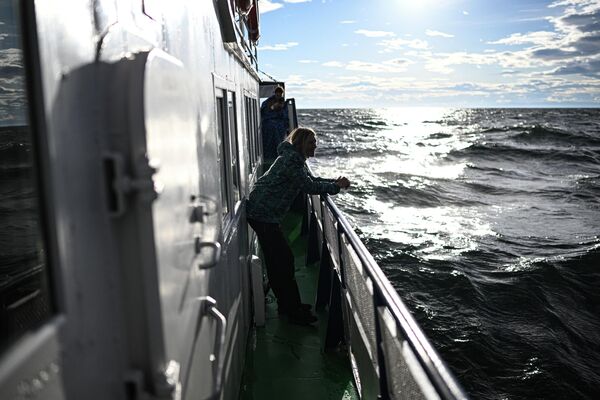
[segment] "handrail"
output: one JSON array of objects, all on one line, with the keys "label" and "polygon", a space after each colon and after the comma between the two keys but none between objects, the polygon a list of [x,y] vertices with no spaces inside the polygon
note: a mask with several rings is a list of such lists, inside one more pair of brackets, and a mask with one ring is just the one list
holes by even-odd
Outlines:
[{"label": "handrail", "polygon": [[382,300],[391,313],[411,348],[415,352],[422,367],[437,391],[445,399],[468,399],[468,397],[455,378],[431,344],[402,300],[372,256],[358,237],[349,222],[333,201],[329,195],[322,195],[325,204],[332,213],[353,249],[356,253],[373,284],[374,288],[381,296]]}]

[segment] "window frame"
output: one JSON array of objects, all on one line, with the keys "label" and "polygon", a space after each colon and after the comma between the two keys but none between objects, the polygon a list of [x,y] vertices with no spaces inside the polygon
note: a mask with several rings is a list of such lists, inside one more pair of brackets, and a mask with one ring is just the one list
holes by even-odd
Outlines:
[{"label": "window frame", "polygon": [[15,19],[20,37],[20,48],[22,52],[23,77],[25,96],[27,103],[25,113],[31,144],[31,160],[32,165],[31,186],[35,192],[36,211],[38,222],[38,240],[44,253],[43,260],[44,270],[39,278],[46,283],[44,288],[49,308],[48,314],[34,323],[5,343],[0,349],[0,360],[14,359],[7,369],[9,375],[16,373],[25,366],[39,365],[53,353],[60,328],[64,323],[66,297],[59,255],[58,235],[55,229],[57,225],[55,212],[50,151],[46,121],[40,52],[37,31],[35,1],[28,0],[15,3]]},{"label": "window frame", "polygon": [[[237,94],[234,83],[223,78],[213,73],[214,85],[215,113],[215,120],[217,132],[217,146],[221,185],[221,192],[222,206],[226,204],[226,210],[223,210],[222,217],[223,227],[226,230],[244,196],[242,181],[240,164],[238,160],[240,157],[240,151],[238,135],[239,125],[237,120],[238,110]],[[237,177],[237,187],[234,178],[235,173]],[[234,156],[236,161],[232,163]],[[224,191],[226,199],[223,199]]]},{"label": "window frame", "polygon": [[252,177],[256,172],[257,167],[259,163],[260,149],[259,145],[260,138],[258,134],[258,128],[257,124],[258,120],[257,109],[257,100],[255,96],[249,93],[244,95],[245,115],[245,121],[247,134],[248,154],[247,162],[248,168],[248,176]]},{"label": "window frame", "polygon": [[237,109],[236,92],[227,90],[227,110],[228,132],[229,134],[227,138],[229,150],[229,164],[231,167],[231,185],[233,197],[233,210],[237,205],[243,197],[243,190],[242,186],[240,162],[241,156],[238,136],[239,132],[237,120]]},{"label": "window frame", "polygon": [[215,91],[215,110],[217,141],[217,162],[219,163],[221,200],[222,214],[223,220],[230,213],[231,207],[230,195],[231,191],[229,186],[230,174],[227,167],[227,155],[228,151],[227,138],[227,99],[226,90],[218,88]]}]

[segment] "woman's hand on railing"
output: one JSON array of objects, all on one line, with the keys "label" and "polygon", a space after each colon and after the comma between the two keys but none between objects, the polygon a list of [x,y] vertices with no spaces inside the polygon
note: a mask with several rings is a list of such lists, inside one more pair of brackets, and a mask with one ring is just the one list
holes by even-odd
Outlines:
[{"label": "woman's hand on railing", "polygon": [[341,189],[347,189],[350,185],[350,181],[345,177],[341,176],[336,179],[335,182]]}]

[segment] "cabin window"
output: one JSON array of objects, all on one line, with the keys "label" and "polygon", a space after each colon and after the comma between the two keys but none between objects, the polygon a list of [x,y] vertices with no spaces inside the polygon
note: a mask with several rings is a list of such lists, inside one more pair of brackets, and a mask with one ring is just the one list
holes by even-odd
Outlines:
[{"label": "cabin window", "polygon": [[252,173],[253,158],[252,147],[253,145],[252,140],[251,129],[249,115],[249,99],[246,95],[244,99],[245,123],[248,153],[248,157],[246,158],[247,174],[250,176]]},{"label": "cabin window", "polygon": [[260,134],[259,121],[260,121],[258,111],[259,108],[257,99],[252,99],[252,108],[251,113],[253,120],[253,132],[255,144],[254,151],[254,155],[255,163],[257,163],[260,157],[262,145],[262,139]]},{"label": "cabin window", "polygon": [[229,213],[229,203],[228,170],[226,161],[227,147],[226,139],[227,125],[226,114],[227,116],[227,110],[225,106],[225,100],[223,97],[223,93],[219,93],[217,97],[217,119],[218,139],[219,143],[218,150],[218,157],[221,173],[221,187],[222,211],[224,216]]},{"label": "cabin window", "polygon": [[6,2],[2,7],[2,23],[0,27],[0,62],[3,66],[0,70],[0,285],[0,349],[4,350],[23,335],[47,321],[53,314],[49,281],[49,267],[46,257],[47,251],[42,225],[42,212],[38,177],[39,167],[37,159],[35,133],[29,121],[29,103],[26,88],[28,70],[23,61],[23,52],[18,2]]},{"label": "cabin window", "polygon": [[248,174],[251,175],[256,167],[259,158],[260,140],[258,133],[258,126],[257,103],[256,99],[245,96],[245,104],[247,133],[248,133],[247,137],[249,153],[248,162]]},{"label": "cabin window", "polygon": [[227,215],[241,198],[241,193],[239,161],[236,115],[236,107],[235,94],[229,91],[217,89],[217,121],[219,144],[219,159],[221,174],[221,187],[223,216]]},{"label": "cabin window", "polygon": [[236,104],[235,93],[227,91],[228,109],[229,133],[228,137],[229,145],[229,151],[233,192],[233,204],[237,203],[241,197],[239,154],[238,148],[239,148],[237,131]]}]

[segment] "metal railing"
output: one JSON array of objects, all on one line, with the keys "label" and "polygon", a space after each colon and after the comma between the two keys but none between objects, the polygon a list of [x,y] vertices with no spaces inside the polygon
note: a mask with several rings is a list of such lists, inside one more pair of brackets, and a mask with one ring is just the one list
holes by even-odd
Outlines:
[{"label": "metal railing", "polygon": [[357,386],[362,398],[401,399],[468,399],[466,394],[435,350],[379,266],[354,231],[347,219],[328,195],[321,196],[311,195],[309,199],[308,216],[309,241],[308,258],[315,258],[315,254],[320,254],[321,265],[316,307],[329,306],[329,317],[325,347],[333,347],[342,340],[347,344]]}]

